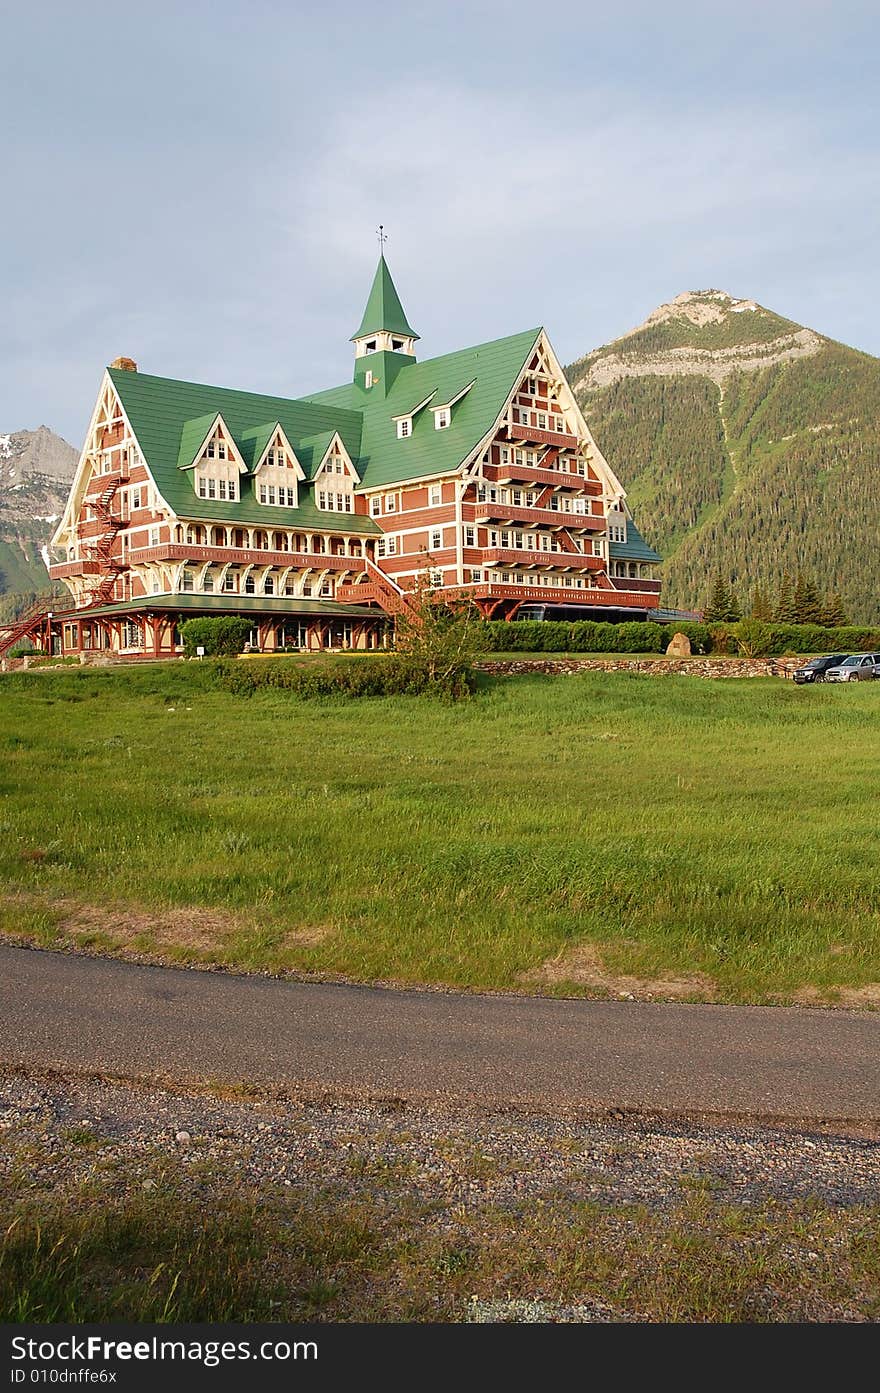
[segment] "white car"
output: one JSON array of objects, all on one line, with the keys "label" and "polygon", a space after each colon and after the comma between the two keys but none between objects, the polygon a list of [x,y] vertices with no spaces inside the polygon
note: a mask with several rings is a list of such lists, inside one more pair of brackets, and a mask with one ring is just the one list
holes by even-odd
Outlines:
[{"label": "white car", "polygon": [[880,653],[848,655],[840,664],[827,670],[824,675],[825,682],[841,682],[874,679],[880,677]]}]

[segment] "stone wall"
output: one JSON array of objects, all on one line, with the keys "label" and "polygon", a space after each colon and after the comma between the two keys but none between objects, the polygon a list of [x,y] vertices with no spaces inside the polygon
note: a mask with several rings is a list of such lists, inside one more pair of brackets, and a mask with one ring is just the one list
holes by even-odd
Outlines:
[{"label": "stone wall", "polygon": [[587,671],[624,671],[650,675],[687,675],[705,678],[748,678],[772,676],[788,678],[807,660],[801,657],[747,659],[743,658],[705,657],[680,658],[622,655],[618,657],[595,659],[574,656],[566,659],[551,659],[529,658],[480,662],[474,665],[480,671],[495,675],[504,675],[526,673],[569,674]]}]

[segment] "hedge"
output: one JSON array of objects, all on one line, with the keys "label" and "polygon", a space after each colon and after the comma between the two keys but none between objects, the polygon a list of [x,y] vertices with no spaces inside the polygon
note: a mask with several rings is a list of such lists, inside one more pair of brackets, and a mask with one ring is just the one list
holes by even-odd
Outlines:
[{"label": "hedge", "polygon": [[[692,622],[664,625],[654,622],[614,623],[586,621],[563,622],[557,621],[486,621],[483,626],[485,652],[549,652],[662,653],[676,631],[687,634],[695,654],[738,652],[735,624],[709,624]],[[880,629],[851,626],[829,629],[814,625],[771,624],[766,626],[771,635],[768,650],[770,657],[788,653],[852,652],[880,650]]]},{"label": "hedge", "polygon": [[234,655],[242,652],[253,625],[249,619],[231,615],[190,619],[181,624],[180,631],[186,656],[196,656],[197,647],[203,647],[207,656]]},{"label": "hedge", "polygon": [[473,675],[467,668],[455,672],[444,682],[433,681],[416,663],[399,655],[351,658],[335,657],[321,661],[305,663],[294,658],[262,659],[258,662],[222,663],[217,666],[217,679],[225,689],[237,695],[249,696],[266,689],[283,691],[302,698],[331,696],[358,697],[431,694],[456,698],[467,696],[476,687]]}]

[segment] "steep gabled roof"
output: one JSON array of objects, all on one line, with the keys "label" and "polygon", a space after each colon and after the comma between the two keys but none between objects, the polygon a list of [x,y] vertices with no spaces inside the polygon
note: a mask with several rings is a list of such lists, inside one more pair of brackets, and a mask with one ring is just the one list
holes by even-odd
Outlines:
[{"label": "steep gabled roof", "polygon": [[[362,418],[358,412],[294,399],[277,398],[110,368],[108,372],[158,488],[168,505],[180,516],[228,523],[231,511],[243,524],[328,529],[341,524],[341,519],[316,508],[310,487],[301,487],[299,507],[294,509],[262,506],[254,495],[252,475],[241,476],[241,499],[233,505],[219,500],[200,499],[195,493],[185,464],[191,462],[217,415],[221,416],[250,470],[258,458],[257,446],[279,423],[310,480],[323,455],[314,449],[315,436],[329,441],[337,430],[352,458],[359,458]],[[345,530],[371,532],[378,530],[370,519],[354,514],[345,514]]]},{"label": "steep gabled roof", "polygon": [[[229,522],[230,503],[197,498],[186,470],[219,414],[251,472],[276,426],[280,425],[306,476],[298,509],[261,506],[254,494],[252,472],[241,476],[241,500],[234,505],[234,517],[248,524],[327,528],[342,524],[316,507],[310,485],[334,435],[338,433],[365,487],[386,487],[410,480],[452,473],[470,456],[491,429],[526,368],[542,330],[533,330],[421,362],[405,361],[384,396],[355,382],[301,399],[282,399],[111,368],[108,372],[161,494],[179,516]],[[398,439],[396,418],[432,398],[442,403],[453,401],[450,426],[437,431],[431,411],[416,412],[411,435]],[[378,530],[371,520],[356,514],[345,514],[345,529],[372,533]]]},{"label": "steep gabled roof", "polygon": [[[456,470],[490,430],[528,363],[542,330],[536,329],[420,362],[407,363],[399,369],[385,397],[354,382],[309,396],[306,400],[319,406],[361,413],[363,423],[358,467],[365,487],[381,487],[414,478],[428,477]],[[450,427],[436,431],[433,414],[427,411],[417,414],[410,437],[398,439],[395,418],[411,413],[413,405],[436,393],[435,402],[446,402],[459,395],[473,380],[473,385],[453,407]]]},{"label": "steep gabled roof", "polygon": [[384,257],[381,254],[360,326],[351,341],[375,333],[384,331],[415,339],[419,337],[409,325]]}]

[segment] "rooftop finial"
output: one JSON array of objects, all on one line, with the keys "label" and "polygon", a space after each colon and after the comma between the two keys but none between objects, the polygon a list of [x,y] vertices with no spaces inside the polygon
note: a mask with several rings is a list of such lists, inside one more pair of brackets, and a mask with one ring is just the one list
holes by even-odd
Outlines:
[{"label": "rooftop finial", "polygon": [[378,245],[379,243],[380,256],[384,254],[383,250],[384,244],[388,240],[387,236],[384,232],[384,225],[380,224],[378,228],[377,235]]}]

